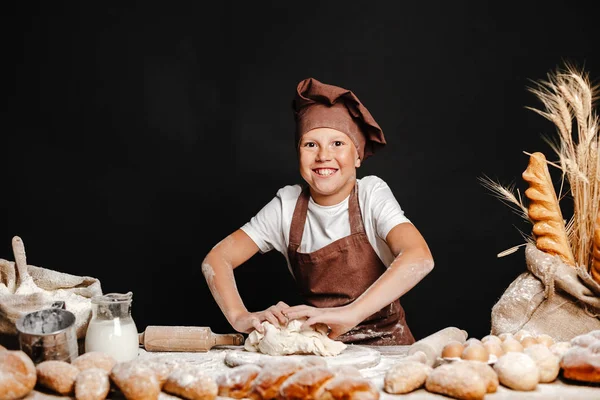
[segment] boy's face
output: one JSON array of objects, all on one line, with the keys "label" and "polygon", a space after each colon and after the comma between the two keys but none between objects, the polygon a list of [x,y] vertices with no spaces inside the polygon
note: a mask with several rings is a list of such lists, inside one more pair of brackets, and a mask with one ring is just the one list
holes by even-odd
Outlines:
[{"label": "boy's face", "polygon": [[351,139],[345,133],[329,128],[318,128],[305,133],[302,137],[299,144],[299,167],[301,176],[310,185],[311,195],[316,203],[322,205],[334,205],[342,201],[350,194],[356,179],[356,169],[361,165],[357,150]]}]

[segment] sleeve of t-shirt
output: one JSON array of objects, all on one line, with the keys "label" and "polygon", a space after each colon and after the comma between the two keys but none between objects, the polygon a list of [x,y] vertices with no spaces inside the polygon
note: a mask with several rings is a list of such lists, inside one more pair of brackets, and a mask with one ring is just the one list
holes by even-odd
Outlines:
[{"label": "sleeve of t-shirt", "polygon": [[282,204],[280,196],[276,196],[257,213],[250,221],[243,225],[240,229],[244,231],[255,243],[258,247],[261,253],[265,253],[279,247],[275,242],[281,242],[282,228]]},{"label": "sleeve of t-shirt", "polygon": [[379,237],[385,240],[389,232],[396,226],[403,223],[411,222],[405,215],[397,200],[386,182],[379,178],[375,178],[374,184],[372,188],[371,198],[372,200],[372,211],[377,233]]}]

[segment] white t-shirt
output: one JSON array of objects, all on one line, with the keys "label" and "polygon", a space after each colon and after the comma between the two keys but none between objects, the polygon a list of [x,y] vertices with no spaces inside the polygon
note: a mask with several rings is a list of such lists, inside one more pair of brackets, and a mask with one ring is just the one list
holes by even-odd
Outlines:
[{"label": "white t-shirt", "polygon": [[[358,199],[366,234],[370,243],[385,266],[389,266],[395,257],[386,243],[385,239],[392,228],[401,223],[410,223],[394,196],[390,188],[381,178],[374,176],[367,176],[357,180],[358,184]],[[288,185],[278,190],[276,196],[266,205],[247,223],[240,228],[257,244],[261,253],[265,253],[274,249],[283,254],[287,261],[288,267],[292,272],[287,253],[291,222],[297,200],[302,190],[301,185]],[[311,253],[339,239],[350,235],[350,229],[348,209],[348,197],[340,203],[332,206],[320,206],[311,197],[309,201],[307,215],[299,252],[304,253]]]}]

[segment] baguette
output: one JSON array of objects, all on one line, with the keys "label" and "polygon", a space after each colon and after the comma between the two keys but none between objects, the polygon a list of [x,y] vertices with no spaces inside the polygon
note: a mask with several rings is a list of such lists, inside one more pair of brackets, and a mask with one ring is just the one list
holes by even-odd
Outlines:
[{"label": "baguette", "polygon": [[596,282],[600,283],[600,211],[597,216],[593,240],[592,263],[591,270],[590,268],[590,273],[593,278]]},{"label": "baguette", "polygon": [[537,151],[531,155],[527,169],[523,172],[522,177],[529,184],[529,188],[524,192],[529,201],[528,214],[533,223],[533,232],[536,242],[536,248],[551,255],[559,256],[567,265],[575,266],[574,258],[567,237],[565,225],[557,197],[551,179],[544,154]]}]

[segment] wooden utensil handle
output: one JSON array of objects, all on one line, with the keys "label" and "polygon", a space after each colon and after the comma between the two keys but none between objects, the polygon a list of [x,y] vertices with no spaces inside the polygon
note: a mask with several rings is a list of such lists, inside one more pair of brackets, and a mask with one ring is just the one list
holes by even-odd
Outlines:
[{"label": "wooden utensil handle", "polygon": [[239,334],[213,334],[216,338],[215,346],[222,345],[241,345],[244,343],[244,339],[243,335]]}]

